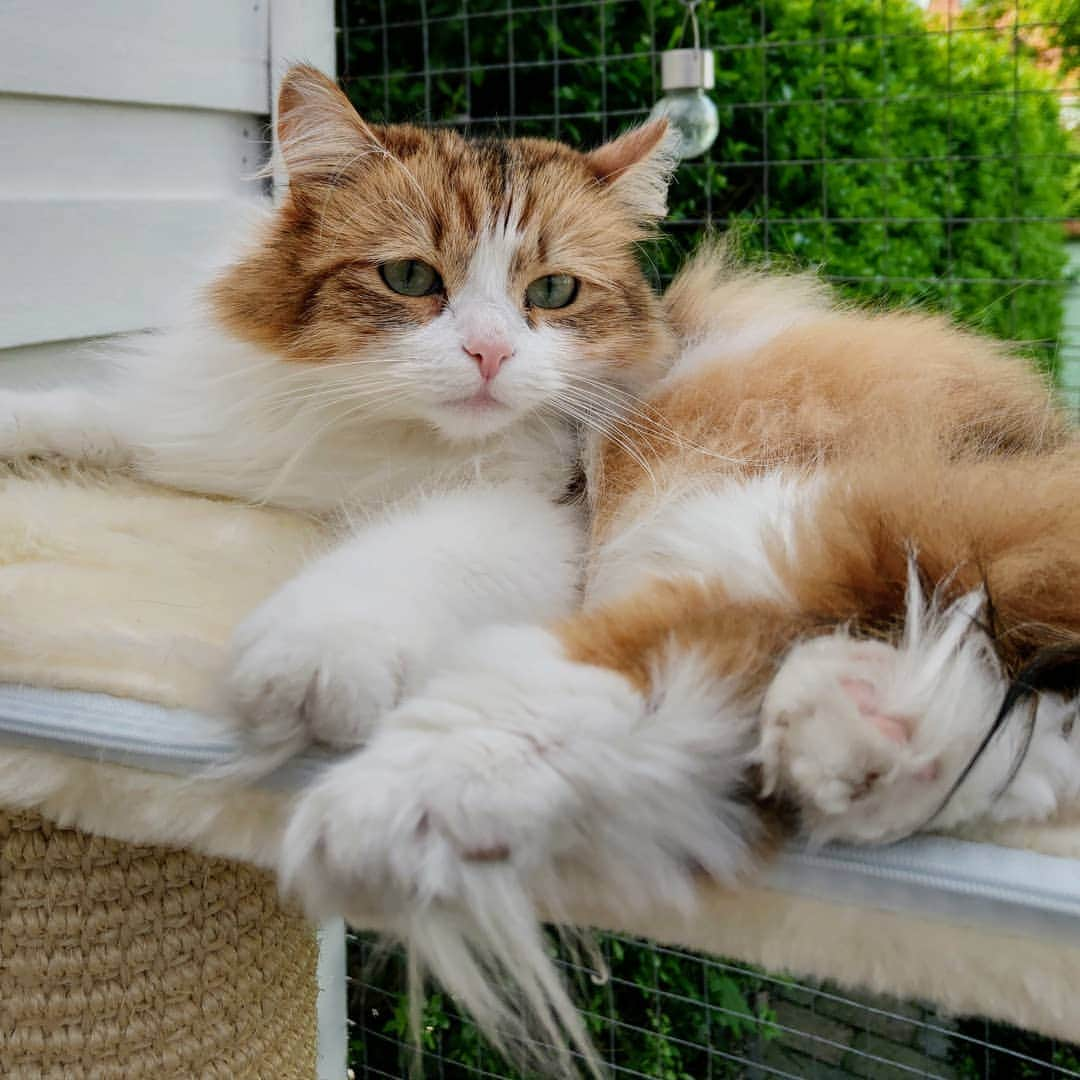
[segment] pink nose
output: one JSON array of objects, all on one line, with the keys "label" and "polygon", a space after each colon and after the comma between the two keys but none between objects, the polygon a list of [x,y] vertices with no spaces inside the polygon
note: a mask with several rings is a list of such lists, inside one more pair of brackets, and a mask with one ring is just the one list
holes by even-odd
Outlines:
[{"label": "pink nose", "polygon": [[477,362],[482,376],[485,380],[491,380],[499,371],[503,363],[513,355],[513,348],[502,338],[479,338],[468,342],[463,345],[463,350]]}]

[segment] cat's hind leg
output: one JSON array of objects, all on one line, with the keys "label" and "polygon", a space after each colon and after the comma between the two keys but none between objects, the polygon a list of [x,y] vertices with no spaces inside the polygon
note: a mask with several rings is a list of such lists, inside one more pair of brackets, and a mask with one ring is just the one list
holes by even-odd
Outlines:
[{"label": "cat's hind leg", "polygon": [[[821,624],[788,650],[765,699],[762,717],[764,770],[776,789],[800,801],[809,833],[820,840],[888,841],[925,827],[946,827],[977,819],[1042,819],[1080,790],[1080,724],[1073,725],[1080,664],[1067,658],[1080,650],[1080,444],[1053,453],[1007,456],[971,462],[923,460],[917,469],[904,459],[853,465],[802,526],[788,581],[797,607],[817,614]],[[1047,658],[1065,650],[1051,679],[1037,675]],[[1018,699],[1009,688],[1026,688]]]},{"label": "cat's hind leg", "polygon": [[894,642],[856,637],[845,627],[793,646],[765,694],[761,715],[761,754],[766,792],[779,792],[799,803],[804,831],[813,841],[888,842],[928,827],[947,827],[979,819],[1043,819],[1080,790],[1080,733],[1072,735],[1077,703],[1053,692],[1032,696],[1011,709],[1005,698],[1011,685],[986,631],[986,597],[975,590],[943,609],[922,595],[914,565],[908,590],[903,634]]},{"label": "cat's hind leg", "polygon": [[803,827],[812,839],[880,842],[898,838],[930,824],[1005,694],[1006,682],[985,640],[973,626],[984,599],[974,593],[944,612],[929,612],[915,583],[909,595],[905,637],[896,642],[854,636],[847,626],[796,644],[786,656],[764,698],[761,713],[761,758],[765,791],[780,791],[795,799],[802,808]]}]

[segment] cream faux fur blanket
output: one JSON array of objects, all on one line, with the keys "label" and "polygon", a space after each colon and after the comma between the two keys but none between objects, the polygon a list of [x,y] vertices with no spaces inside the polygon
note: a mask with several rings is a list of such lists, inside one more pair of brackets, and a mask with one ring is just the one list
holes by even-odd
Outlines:
[{"label": "cream faux fur blanket", "polygon": [[[216,683],[232,629],[240,619],[327,543],[321,526],[301,515],[180,493],[124,479],[43,470],[0,476],[0,682],[98,692],[174,707],[213,712]],[[178,843],[215,855],[273,865],[286,804],[284,795],[168,776],[42,752],[0,748],[0,804],[37,809],[57,822],[129,841]]]},{"label": "cream faux fur blanket", "polygon": [[[213,711],[215,683],[233,625],[329,540],[321,526],[299,515],[173,492],[129,481],[44,471],[0,476],[0,682],[97,692],[179,708]],[[688,921],[663,911],[620,929],[715,952],[803,976],[829,977],[849,986],[933,1000],[956,1012],[987,1015],[1080,1042],[1080,919],[1038,926],[971,922],[962,910],[926,911],[801,887],[792,889],[790,880],[707,900],[707,916]],[[42,751],[0,746],[0,805],[36,809],[55,821],[125,840],[164,842],[272,865],[289,796],[264,790],[244,790]],[[1080,810],[1041,826],[1009,826],[973,838],[1055,856],[1080,859]],[[609,927],[601,898],[576,913],[583,922]]]}]

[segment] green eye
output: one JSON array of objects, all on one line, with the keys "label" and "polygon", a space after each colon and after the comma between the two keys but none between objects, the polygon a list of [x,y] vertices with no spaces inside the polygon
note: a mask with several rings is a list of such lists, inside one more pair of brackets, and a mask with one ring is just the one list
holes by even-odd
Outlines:
[{"label": "green eye", "polygon": [[529,304],[538,308],[555,309],[566,307],[576,298],[579,285],[577,278],[564,274],[552,274],[534,280],[526,289],[526,298]]},{"label": "green eye", "polygon": [[394,292],[405,296],[418,297],[440,292],[443,288],[443,282],[437,271],[431,266],[419,260],[406,259],[391,261],[380,265],[379,272],[386,285]]}]

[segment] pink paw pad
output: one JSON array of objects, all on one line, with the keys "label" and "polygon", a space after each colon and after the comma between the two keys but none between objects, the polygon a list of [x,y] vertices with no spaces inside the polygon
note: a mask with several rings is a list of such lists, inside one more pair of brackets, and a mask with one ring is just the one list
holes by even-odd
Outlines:
[{"label": "pink paw pad", "polygon": [[[880,711],[880,704],[876,688],[870,681],[856,677],[841,677],[838,682],[865,718],[888,740],[898,745],[908,744],[912,735],[912,722],[905,718],[888,715]],[[931,782],[939,778],[940,766],[935,760],[913,774],[915,780]]]},{"label": "pink paw pad", "polygon": [[842,688],[856,705],[862,715],[883,735],[891,741],[900,744],[908,743],[911,734],[909,726],[903,719],[885,714],[881,712],[877,691],[874,685],[867,680],[855,677],[841,677],[838,681]]}]

